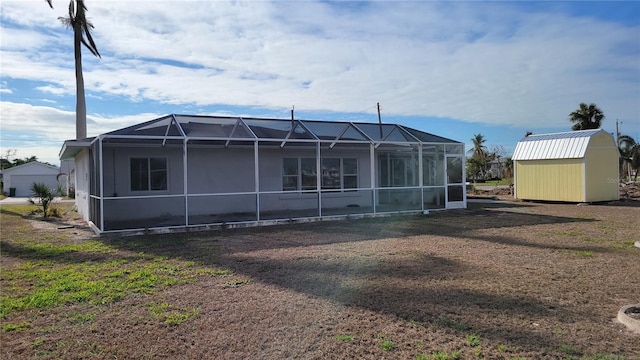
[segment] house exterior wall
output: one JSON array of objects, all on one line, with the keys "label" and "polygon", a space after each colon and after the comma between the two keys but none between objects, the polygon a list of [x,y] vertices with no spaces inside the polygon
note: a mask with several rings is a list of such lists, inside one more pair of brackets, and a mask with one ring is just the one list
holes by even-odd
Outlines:
[{"label": "house exterior wall", "polygon": [[74,173],[75,177],[74,181],[75,183],[75,202],[78,212],[85,221],[90,219],[89,207],[90,197],[90,153],[88,149],[82,149],[75,157],[75,169]]},{"label": "house exterior wall", "polygon": [[[105,219],[116,221],[129,220],[142,216],[147,217],[168,217],[184,215],[184,187],[183,152],[181,146],[152,147],[115,147],[105,144],[102,157],[104,172],[104,180],[103,184],[105,197],[104,206]],[[167,190],[155,191],[131,191],[131,175],[130,164],[131,158],[147,158],[150,157],[167,158]],[[119,199],[123,197],[136,197],[140,198],[127,198]],[[153,200],[148,197],[155,197]]]},{"label": "house exterior wall", "polygon": [[552,159],[550,160],[519,160],[515,162],[515,195],[517,199],[536,200],[559,201],[579,202],[583,201],[585,189],[584,182],[584,164],[583,159]]},{"label": "house exterior wall", "polygon": [[[255,192],[255,162],[253,148],[227,149],[202,149],[188,149],[188,163],[189,215],[201,215],[214,213],[228,213],[255,212],[257,204],[256,196],[241,194],[197,196],[192,195],[197,194]],[[259,188],[261,192],[275,192],[260,195],[260,211],[304,210],[316,208],[318,204],[318,193],[306,193],[300,192],[282,193],[282,168],[283,158],[316,158],[316,151],[309,149],[299,150],[281,149],[260,149],[259,154]],[[341,192],[324,193],[322,206],[328,208],[350,205],[355,206],[371,206],[371,191],[339,191]],[[358,187],[370,187],[370,163],[368,151],[339,150],[324,153],[324,157],[335,157],[339,158],[352,157],[358,158]]]}]

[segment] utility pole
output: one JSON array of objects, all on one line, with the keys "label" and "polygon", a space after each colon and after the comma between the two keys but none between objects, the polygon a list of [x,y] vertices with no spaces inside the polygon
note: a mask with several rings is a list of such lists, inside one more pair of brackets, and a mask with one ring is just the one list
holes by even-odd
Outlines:
[{"label": "utility pole", "polygon": [[383,132],[381,119],[380,104],[378,101],[377,106],[377,111],[379,126],[380,136],[380,140],[382,140],[383,136]]},{"label": "utility pole", "polygon": [[294,116],[294,107],[295,109],[294,105],[292,105],[291,114],[291,120],[292,130],[294,126],[295,125]]}]

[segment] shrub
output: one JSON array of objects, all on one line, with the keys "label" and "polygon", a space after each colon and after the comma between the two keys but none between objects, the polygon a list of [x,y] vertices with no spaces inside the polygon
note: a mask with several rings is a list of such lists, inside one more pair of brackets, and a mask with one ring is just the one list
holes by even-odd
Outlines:
[{"label": "shrub", "polygon": [[43,211],[43,217],[46,218],[49,207],[53,201],[57,193],[43,183],[33,183],[31,187],[32,194],[36,201],[30,200],[31,203],[41,206]]}]

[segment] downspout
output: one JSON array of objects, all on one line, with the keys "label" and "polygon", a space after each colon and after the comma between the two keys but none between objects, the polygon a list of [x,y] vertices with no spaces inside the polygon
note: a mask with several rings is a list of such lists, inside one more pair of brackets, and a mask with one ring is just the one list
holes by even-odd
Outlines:
[{"label": "downspout", "polygon": [[[100,203],[100,231],[103,232],[105,231],[104,224],[104,216],[105,218],[104,209],[104,177],[103,154],[103,145],[102,140],[103,140],[102,136],[99,137],[98,146],[99,153],[98,156],[99,160],[100,178],[100,197],[99,195]],[[89,188],[90,190],[90,185]]]},{"label": "downspout", "polygon": [[256,219],[259,223],[260,219],[260,195],[259,172],[259,144],[257,138],[254,142],[254,180],[255,184],[256,202]]},{"label": "downspout", "polygon": [[377,192],[376,185],[376,174],[377,170],[375,166],[375,146],[373,142],[370,145],[370,178],[372,193],[372,197],[373,205],[372,207],[374,215],[376,212],[376,207],[377,201],[376,190]]},{"label": "downspout", "polygon": [[183,140],[183,188],[185,207],[185,226],[189,226],[189,212],[188,191],[188,155],[187,151],[188,147],[187,148],[188,139],[185,137]]},{"label": "downspout", "polygon": [[316,189],[318,197],[318,216],[322,218],[322,202],[321,179],[322,181],[321,172],[321,156],[320,141],[318,140],[316,144],[316,180],[317,184],[316,185]]},{"label": "downspout", "polygon": [[419,156],[418,162],[419,172],[418,176],[419,180],[419,187],[420,191],[421,207],[422,211],[424,211],[425,210],[424,205],[424,193],[423,164],[423,149],[422,144],[418,144],[418,158]]}]

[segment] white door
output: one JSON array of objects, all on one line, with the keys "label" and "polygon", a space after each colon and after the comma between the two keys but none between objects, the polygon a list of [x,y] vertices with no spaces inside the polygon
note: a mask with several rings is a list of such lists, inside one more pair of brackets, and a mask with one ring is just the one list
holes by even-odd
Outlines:
[{"label": "white door", "polygon": [[446,155],[446,172],[447,176],[446,193],[445,197],[446,201],[446,209],[461,208],[466,208],[466,194],[464,180],[464,158],[460,155]]}]

